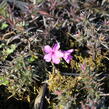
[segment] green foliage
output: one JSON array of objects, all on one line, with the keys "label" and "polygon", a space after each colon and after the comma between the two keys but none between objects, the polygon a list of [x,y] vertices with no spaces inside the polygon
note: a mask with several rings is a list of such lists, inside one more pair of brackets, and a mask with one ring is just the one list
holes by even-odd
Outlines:
[{"label": "green foliage", "polygon": [[62,76],[59,72],[55,74],[49,74],[49,78],[48,82],[49,86],[49,90],[56,95],[58,96],[54,99],[57,99],[58,101],[59,102],[55,104],[52,100],[51,103],[54,108],[64,109],[61,107],[64,107],[68,104],[66,103],[73,101],[74,103],[75,99],[74,101],[75,97],[74,99],[75,88],[78,83],[78,78],[74,78],[69,76]]},{"label": "green foliage", "polygon": [[32,71],[30,67],[32,66],[26,65],[24,58],[22,57],[24,56],[19,56],[16,58],[11,62],[10,63],[7,69],[7,71],[8,72],[4,73],[7,78],[8,76],[9,80],[8,89],[11,93],[12,92],[13,95],[17,93],[15,93],[16,91],[19,95],[20,97],[27,89],[28,91],[28,86],[31,85],[32,79]]},{"label": "green foliage", "polygon": [[8,26],[8,24],[7,23],[3,23],[0,28],[2,30],[6,29]]},{"label": "green foliage", "polygon": [[7,45],[7,46],[3,44],[1,44],[1,48],[3,48],[3,49],[1,53],[2,57],[1,60],[3,61],[12,53],[16,50],[16,45],[15,44]]},{"label": "green foliage", "polygon": [[9,82],[6,77],[2,76],[0,76],[0,85],[8,85],[9,83]]},{"label": "green foliage", "polygon": [[0,15],[6,17],[8,16],[7,7],[7,2],[4,0],[0,3]]}]

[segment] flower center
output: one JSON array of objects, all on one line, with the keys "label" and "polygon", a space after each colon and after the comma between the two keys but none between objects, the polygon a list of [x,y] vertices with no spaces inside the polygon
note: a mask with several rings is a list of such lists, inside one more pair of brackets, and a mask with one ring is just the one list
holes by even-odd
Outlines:
[{"label": "flower center", "polygon": [[56,54],[54,53],[56,52],[52,51],[52,55]]}]

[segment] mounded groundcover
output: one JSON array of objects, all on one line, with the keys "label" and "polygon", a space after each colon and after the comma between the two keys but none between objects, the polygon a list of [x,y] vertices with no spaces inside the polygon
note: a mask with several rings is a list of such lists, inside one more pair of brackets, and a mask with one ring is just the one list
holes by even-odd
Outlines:
[{"label": "mounded groundcover", "polygon": [[0,109],[105,109],[109,108],[109,67],[109,4],[109,0],[0,0]]}]

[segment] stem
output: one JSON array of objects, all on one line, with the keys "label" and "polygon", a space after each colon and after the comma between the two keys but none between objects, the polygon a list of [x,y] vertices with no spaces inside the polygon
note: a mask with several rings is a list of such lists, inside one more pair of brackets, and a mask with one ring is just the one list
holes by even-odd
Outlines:
[{"label": "stem", "polygon": [[55,67],[54,63],[50,63],[52,64],[52,73],[55,73]]}]

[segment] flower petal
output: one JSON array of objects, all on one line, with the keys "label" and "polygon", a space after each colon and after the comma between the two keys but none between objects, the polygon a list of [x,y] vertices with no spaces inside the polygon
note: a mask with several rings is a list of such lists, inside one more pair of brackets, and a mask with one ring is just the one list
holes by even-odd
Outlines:
[{"label": "flower petal", "polygon": [[70,55],[66,57],[64,57],[64,59],[68,64],[72,58],[72,56]]},{"label": "flower petal", "polygon": [[63,52],[66,54],[70,54],[75,50],[71,49]]},{"label": "flower petal", "polygon": [[53,51],[55,51],[59,50],[60,46],[61,45],[57,42],[53,47]]},{"label": "flower petal", "polygon": [[51,56],[53,55],[49,54],[46,54],[44,57],[44,58],[46,62],[50,62],[51,60]]},{"label": "flower petal", "polygon": [[47,44],[44,48],[44,52],[47,53],[48,53],[52,52],[52,48],[48,45]]},{"label": "flower petal", "polygon": [[60,62],[60,58],[53,56],[52,57],[52,62],[55,64],[59,64]]},{"label": "flower petal", "polygon": [[54,56],[58,58],[62,58],[64,56],[63,52],[59,51],[56,51],[54,54]]},{"label": "flower petal", "polygon": [[72,58],[72,56],[70,55],[73,51],[73,49],[71,49],[63,52],[64,56],[63,57],[66,62],[69,63]]}]

